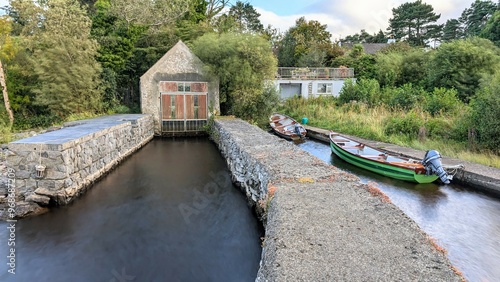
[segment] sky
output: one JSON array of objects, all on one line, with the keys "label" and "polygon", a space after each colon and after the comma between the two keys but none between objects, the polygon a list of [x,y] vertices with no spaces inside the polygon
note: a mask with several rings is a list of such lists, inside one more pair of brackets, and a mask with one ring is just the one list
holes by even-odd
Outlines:
[{"label": "sky", "polygon": [[[389,19],[392,18],[392,9],[397,7],[406,2],[413,2],[417,1],[391,0],[287,0],[239,0],[251,4],[261,15],[260,19],[265,28],[270,24],[280,32],[284,32],[294,25],[296,20],[303,16],[309,21],[314,20],[327,25],[327,29],[332,35],[332,40],[334,40],[358,33],[364,28],[368,33],[373,34],[381,30],[385,32],[388,26]],[[422,2],[433,6],[434,12],[442,15],[438,23],[444,23],[449,19],[457,19],[465,9],[470,7],[474,0],[423,0]]]},{"label": "sky", "polygon": [[[260,20],[266,28],[270,24],[280,32],[284,32],[294,25],[296,20],[303,16],[308,20],[315,20],[327,25],[327,29],[332,35],[332,40],[334,40],[358,33],[363,29],[372,35],[381,29],[385,32],[388,26],[389,19],[392,18],[392,9],[397,7],[406,2],[412,2],[417,1],[391,0],[239,0],[242,2],[251,4],[261,15]],[[470,7],[474,0],[423,0],[422,2],[432,5],[436,13],[441,14],[441,17],[438,23],[445,23],[447,19],[458,18],[463,10]],[[0,0],[0,7],[8,4],[8,0]],[[232,5],[238,0],[231,0]]]}]

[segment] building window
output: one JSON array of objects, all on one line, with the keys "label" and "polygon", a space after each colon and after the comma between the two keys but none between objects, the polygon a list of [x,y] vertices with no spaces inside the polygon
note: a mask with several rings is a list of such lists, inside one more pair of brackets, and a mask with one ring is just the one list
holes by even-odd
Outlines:
[{"label": "building window", "polygon": [[318,83],[318,88],[317,90],[318,94],[332,94],[332,83]]},{"label": "building window", "polygon": [[189,92],[191,91],[190,89],[191,85],[192,84],[188,83],[179,82],[178,85],[178,92]]},{"label": "building window", "polygon": [[170,103],[171,115],[171,119],[175,119],[176,117],[175,101],[176,97],[173,95],[171,95],[170,98]]},{"label": "building window", "polygon": [[199,117],[198,111],[199,107],[199,99],[198,95],[195,95],[194,98],[194,119],[198,119]]}]

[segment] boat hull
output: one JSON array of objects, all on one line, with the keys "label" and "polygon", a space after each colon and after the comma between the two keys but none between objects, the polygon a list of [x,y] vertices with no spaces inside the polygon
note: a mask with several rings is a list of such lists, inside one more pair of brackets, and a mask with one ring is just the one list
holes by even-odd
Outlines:
[{"label": "boat hull", "polygon": [[433,182],[438,179],[438,175],[427,175],[424,173],[417,173],[415,170],[396,166],[366,159],[350,153],[344,150],[334,142],[330,141],[330,146],[333,153],[343,160],[351,164],[370,171],[389,177],[396,179],[413,182],[420,183],[429,183]]},{"label": "boat hull", "polygon": [[[275,113],[269,119],[271,130],[277,135],[288,140],[294,140],[292,141],[300,140],[306,137],[307,131],[302,125],[292,118],[283,114]],[[300,133],[300,134],[296,131],[297,129]]]}]

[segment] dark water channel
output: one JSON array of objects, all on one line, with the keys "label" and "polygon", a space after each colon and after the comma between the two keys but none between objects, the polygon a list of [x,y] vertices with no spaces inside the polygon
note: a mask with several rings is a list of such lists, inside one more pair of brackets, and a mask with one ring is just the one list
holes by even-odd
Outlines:
[{"label": "dark water channel", "polygon": [[358,176],[364,184],[370,181],[377,183],[379,187],[391,200],[396,205],[418,224],[426,233],[436,240],[438,244],[447,250],[447,255],[453,265],[459,269],[468,281],[489,282],[500,281],[500,199],[473,191],[473,189],[454,184],[447,185],[427,184],[415,184],[403,181],[395,180],[358,168],[347,163],[332,154],[328,144],[309,139],[298,146],[326,162]]},{"label": "dark water channel", "polygon": [[16,231],[16,275],[7,273],[7,226],[5,222],[0,222],[0,281],[205,281],[254,281],[257,274],[261,252],[260,239],[262,228],[249,207],[242,192],[231,184],[227,168],[215,145],[208,140],[202,139],[155,139],[133,155],[97,183],[79,199],[68,206],[53,209],[47,214],[18,221]]}]

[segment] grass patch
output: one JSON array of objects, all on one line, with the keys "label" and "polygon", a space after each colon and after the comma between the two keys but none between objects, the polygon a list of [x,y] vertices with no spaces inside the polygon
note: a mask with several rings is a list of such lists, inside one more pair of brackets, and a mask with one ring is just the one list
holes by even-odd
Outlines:
[{"label": "grass patch", "polygon": [[467,142],[467,132],[456,130],[456,125],[460,123],[460,114],[456,117],[444,114],[438,115],[433,115],[418,108],[411,109],[407,111],[389,108],[388,106],[381,105],[370,107],[366,103],[352,102],[339,106],[335,98],[331,97],[309,98],[310,99],[293,98],[285,101],[278,110],[298,120],[303,117],[307,117],[311,126],[317,127],[367,139],[389,143],[421,150],[435,149],[439,151],[442,155],[494,167],[500,168],[500,157],[492,152],[473,150]]}]

